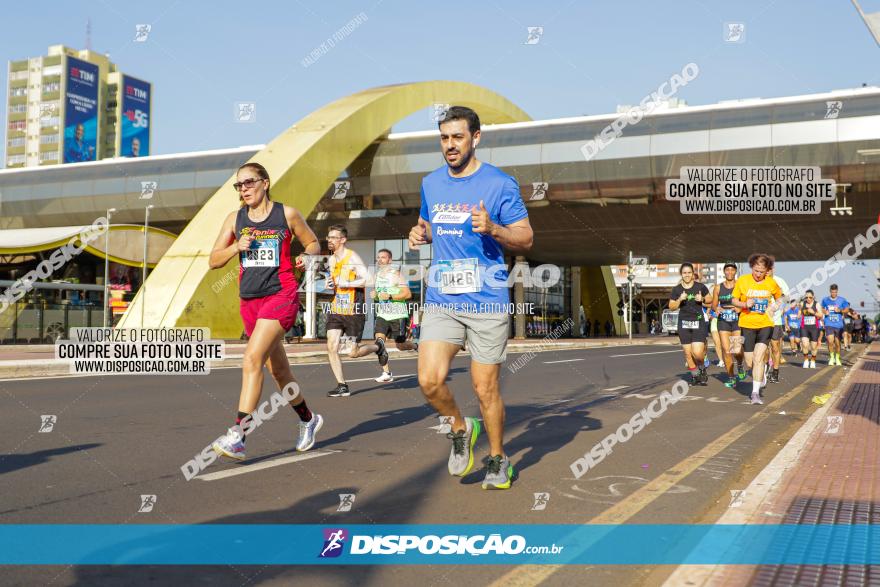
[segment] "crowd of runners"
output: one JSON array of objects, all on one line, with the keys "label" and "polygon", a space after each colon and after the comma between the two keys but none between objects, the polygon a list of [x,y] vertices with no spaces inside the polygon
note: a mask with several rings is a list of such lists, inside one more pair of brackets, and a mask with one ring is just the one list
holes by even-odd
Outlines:
[{"label": "crowd of runners", "polygon": [[[419,218],[407,237],[411,250],[432,244],[432,259],[421,318],[418,357],[418,382],[427,403],[450,424],[448,470],[454,476],[467,476],[475,467],[474,447],[484,431],[488,440],[483,489],[508,489],[517,475],[504,449],[504,407],[499,389],[500,366],[505,362],[510,315],[491,310],[509,306],[510,297],[503,254],[526,254],[532,247],[533,234],[517,181],[496,167],[477,159],[476,150],[481,138],[479,117],[472,109],[451,106],[438,124],[444,165],[422,179]],[[284,335],[295,322],[299,309],[298,282],[304,270],[312,272],[321,252],[319,240],[298,210],[270,199],[271,178],[263,166],[252,161],[238,169],[234,185],[241,206],[227,216],[210,256],[210,267],[220,269],[236,256],[239,260],[240,311],[248,341],[243,360],[241,392],[233,426],[212,444],[217,454],[241,461],[245,458],[245,421],[255,410],[261,394],[264,365],[280,389],[287,389],[291,407],[299,420],[298,452],[312,449],[324,417],[311,411],[293,376],[283,344]],[[773,273],[774,258],[757,252],[748,259],[750,273],[738,276],[736,263],[725,264],[723,281],[710,287],[697,281],[693,265],[685,263],[680,266],[681,282],[673,288],[668,308],[678,311],[678,332],[693,385],[707,385],[710,364],[706,342],[711,333],[727,387],[733,388],[751,376],[751,403],[762,404],[762,389],[770,382],[778,382],[786,334],[792,351],[803,354],[803,368],[814,368],[823,336],[829,350],[829,365],[841,365],[841,348],[848,349],[854,329],[863,321],[832,285],[828,296],[818,301],[811,290],[800,300],[785,301],[789,286]],[[340,354],[357,357],[375,354],[381,371],[376,382],[394,381],[386,344],[405,339],[412,291],[387,249],[378,250],[374,276],[357,252],[347,246],[347,226],[337,223],[328,228],[325,291],[332,295],[326,325],[329,365],[337,384],[327,395],[340,399],[350,395]],[[470,376],[482,419],[463,415],[447,385],[451,362],[463,347],[470,351]],[[375,315],[373,341],[362,341],[367,315]],[[293,260],[291,247],[296,238],[304,252]]]},{"label": "crowd of runners", "polygon": [[678,334],[693,385],[707,385],[710,363],[706,342],[711,334],[720,367],[726,371],[725,386],[732,389],[751,375],[751,404],[762,404],[763,389],[770,383],[779,383],[779,367],[786,362],[784,355],[784,339],[789,339],[789,354],[803,357],[802,369],[815,369],[818,352],[824,341],[827,346],[828,365],[842,366],[841,349],[850,350],[854,337],[863,342],[870,334],[868,323],[839,292],[837,284],[830,285],[827,296],[819,300],[813,290],[807,290],[801,299],[790,299],[788,285],[781,277],[774,275],[774,258],[769,254],[755,253],[748,258],[749,273],[738,276],[738,266],[730,261],[723,266],[723,280],[711,288],[695,280],[694,265],[684,262],[679,269],[681,280],[672,290],[668,308],[678,311]]}]

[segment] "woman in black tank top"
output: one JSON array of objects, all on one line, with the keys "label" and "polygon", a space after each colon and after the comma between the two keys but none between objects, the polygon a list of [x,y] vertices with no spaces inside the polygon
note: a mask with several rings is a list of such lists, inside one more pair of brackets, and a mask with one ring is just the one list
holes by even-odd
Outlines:
[{"label": "woman in black tank top", "polygon": [[704,316],[703,309],[711,303],[712,295],[709,289],[702,283],[695,281],[694,266],[690,263],[683,263],[680,267],[681,282],[672,288],[671,297],[668,306],[670,310],[678,310],[678,333],[688,369],[691,374],[693,385],[705,385],[709,382],[704,365],[706,344],[709,328]]},{"label": "woman in black tank top", "polygon": [[[738,323],[739,312],[732,303],[732,295],[736,280],[737,267],[734,263],[730,262],[724,265],[724,281],[714,286],[713,301],[713,308],[718,316],[718,333],[720,337],[724,362],[728,377],[725,386],[729,388],[735,387],[737,379],[744,380],[747,375],[743,368],[743,356],[742,345],[736,345],[736,354],[732,353],[731,336],[737,337],[741,335]],[[734,368],[734,359],[737,366],[736,372]]]},{"label": "woman in black tank top", "polygon": [[819,346],[821,345],[821,332],[819,326],[819,321],[823,315],[821,307],[815,299],[813,290],[807,290],[801,305],[802,324],[801,327],[801,349],[804,359],[803,368],[815,368],[815,362]]},{"label": "woman in black tank top", "polygon": [[[242,461],[245,456],[245,436],[256,427],[250,415],[256,410],[263,384],[263,365],[267,366],[284,399],[289,402],[301,420],[296,450],[303,451],[313,447],[315,435],[324,421],[321,416],[310,412],[293,376],[283,343],[284,333],[293,325],[299,306],[297,283],[293,273],[290,246],[294,235],[304,247],[306,256],[320,254],[319,242],[299,211],[269,199],[270,180],[267,170],[258,163],[247,163],[238,170],[233,186],[239,194],[242,207],[228,215],[212,250],[209,262],[212,269],[221,269],[234,258],[239,257],[241,314],[249,337],[242,364],[243,376],[238,410],[234,426],[212,445],[217,454]],[[301,267],[304,261],[300,256],[296,265]]]}]

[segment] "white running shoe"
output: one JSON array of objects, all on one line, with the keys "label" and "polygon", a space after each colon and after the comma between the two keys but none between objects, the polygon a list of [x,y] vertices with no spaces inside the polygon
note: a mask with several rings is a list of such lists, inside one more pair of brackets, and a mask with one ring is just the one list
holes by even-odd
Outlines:
[{"label": "white running shoe", "polygon": [[815,360],[811,360],[810,363],[810,368],[815,370],[816,366]]},{"label": "white running shoe", "polygon": [[212,448],[218,455],[241,461],[245,459],[245,446],[243,441],[243,437],[239,428],[236,426],[229,429],[225,435],[219,438],[212,444]]},{"label": "white running shoe", "polygon": [[723,359],[719,359],[718,363],[717,364],[718,367],[723,368],[725,367],[725,363],[724,363]]},{"label": "white running shoe", "polygon": [[383,383],[386,382],[393,382],[394,378],[392,373],[383,371],[381,375],[374,380],[377,382]]},{"label": "white running shoe", "polygon": [[763,402],[759,394],[756,393],[752,393],[751,397],[751,401],[750,403],[754,405],[763,405]]},{"label": "white running shoe", "polygon": [[809,360],[805,360],[803,363],[803,368],[805,369],[810,368],[810,362]]},{"label": "white running shoe", "polygon": [[296,451],[303,452],[309,450],[314,445],[316,433],[322,428],[323,423],[323,419],[321,415],[313,413],[312,418],[309,422],[299,422],[299,430],[298,439],[296,445]]}]

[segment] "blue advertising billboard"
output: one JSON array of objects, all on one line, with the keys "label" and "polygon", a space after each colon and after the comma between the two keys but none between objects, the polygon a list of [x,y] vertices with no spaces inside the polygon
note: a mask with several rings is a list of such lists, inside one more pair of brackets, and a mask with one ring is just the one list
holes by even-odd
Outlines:
[{"label": "blue advertising billboard", "polygon": [[64,131],[63,162],[70,163],[96,160],[99,110],[98,105],[99,79],[99,66],[69,56],[67,60]]},{"label": "blue advertising billboard", "polygon": [[122,76],[122,85],[121,130],[120,155],[124,157],[137,157],[149,155],[150,121],[150,84],[129,76]]}]

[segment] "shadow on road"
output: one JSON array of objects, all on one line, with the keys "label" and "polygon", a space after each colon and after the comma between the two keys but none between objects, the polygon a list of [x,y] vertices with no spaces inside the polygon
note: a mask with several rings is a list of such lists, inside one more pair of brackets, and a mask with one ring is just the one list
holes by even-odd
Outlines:
[{"label": "shadow on road", "polygon": [[522,451],[527,451],[517,458],[513,459],[514,465],[518,471],[523,471],[534,465],[538,464],[544,456],[563,448],[571,442],[579,432],[602,429],[602,421],[592,417],[584,404],[580,406],[567,407],[564,413],[544,415],[539,414],[546,414],[546,409],[542,410],[540,406],[535,407],[535,417],[530,419],[524,431],[507,442],[505,449],[510,456],[515,456]]},{"label": "shadow on road", "polygon": [[86,451],[101,446],[98,442],[97,443],[85,444],[62,447],[25,454],[10,454],[0,455],[0,475],[14,471],[37,465],[47,462],[53,457],[74,453],[82,450]]},{"label": "shadow on road", "polygon": [[[74,568],[76,585],[125,585],[129,587],[160,584],[175,585],[229,585],[233,586],[271,584],[351,586],[388,584],[392,573],[403,583],[411,583],[427,573],[437,576],[445,573],[441,567],[415,568],[411,571],[400,568],[383,572],[380,567],[359,566],[294,566],[282,564],[284,552],[305,552],[317,561],[323,544],[320,535],[313,541],[295,540],[293,533],[289,542],[279,544],[266,553],[267,560],[276,559],[276,564],[260,565],[205,565],[195,566],[127,565],[120,566],[100,565],[79,566]],[[378,494],[358,498],[350,512],[337,512],[339,493],[357,493],[361,488],[353,486],[323,488],[297,500],[285,495],[282,499],[291,499],[284,508],[226,516],[212,520],[207,524],[314,524],[329,528],[355,524],[411,524],[421,503],[431,498],[425,488],[450,480],[445,468],[432,463],[389,490]],[[130,554],[129,562],[135,561],[139,552],[152,557],[174,557],[174,540],[182,539],[170,530],[149,538],[116,545],[113,549]],[[242,526],[241,537],[246,538],[248,534],[247,526]],[[96,557],[111,556],[98,550]],[[384,572],[382,582],[375,576]]]},{"label": "shadow on road", "polygon": [[[414,390],[419,391],[418,379],[416,375],[398,379],[396,378],[394,382],[375,385],[364,389],[360,389],[352,392],[352,395],[358,395],[378,390],[383,391],[387,390],[391,391],[396,390]],[[458,373],[469,372],[469,368],[460,367],[455,368],[451,368],[449,372],[449,376],[447,380],[451,380],[452,375]]]}]

